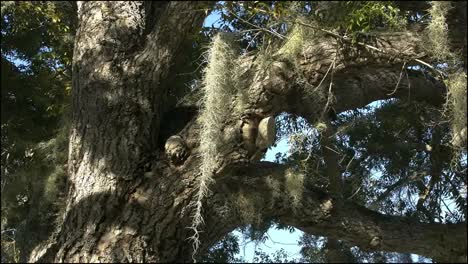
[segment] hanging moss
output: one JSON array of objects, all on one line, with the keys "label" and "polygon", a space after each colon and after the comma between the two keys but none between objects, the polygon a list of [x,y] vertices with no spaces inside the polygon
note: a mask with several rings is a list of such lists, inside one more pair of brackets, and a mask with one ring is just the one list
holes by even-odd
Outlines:
[{"label": "hanging moss", "polygon": [[199,118],[201,125],[200,142],[201,158],[200,173],[197,184],[198,189],[195,196],[195,200],[192,204],[194,211],[192,217],[192,229],[195,233],[192,237],[194,250],[193,257],[196,253],[200,244],[199,237],[199,226],[203,223],[202,210],[202,201],[208,192],[208,188],[213,179],[213,175],[218,166],[218,160],[221,149],[224,143],[222,130],[229,116],[231,111],[229,106],[236,91],[236,85],[232,74],[234,69],[237,55],[233,36],[226,33],[220,33],[215,37],[209,52],[208,59],[208,64],[205,70],[203,83],[204,91],[203,104]]},{"label": "hanging moss", "polygon": [[250,60],[248,60],[248,55],[244,54],[244,55],[238,57],[235,63],[234,70],[230,73],[232,74],[233,82],[235,85],[236,93],[233,101],[234,105],[234,109],[233,115],[239,116],[247,109],[248,105],[249,98],[248,93],[248,87],[251,83],[250,82],[252,73],[250,70],[251,64],[245,62]]},{"label": "hanging moss", "polygon": [[294,208],[298,207],[299,204],[302,199],[302,194],[304,190],[304,175],[301,173],[297,171],[292,171],[294,170],[290,169],[286,171],[285,176],[285,186],[288,193],[292,199],[293,204]]},{"label": "hanging moss", "polygon": [[[448,91],[447,100],[445,107],[445,112],[449,114],[452,130],[452,146],[455,148],[456,154],[460,153],[466,146],[467,120],[467,77],[463,70],[458,70],[450,65],[447,71],[451,72],[445,82]],[[443,60],[455,61],[458,56],[449,50],[448,27],[446,20],[449,11],[452,7],[451,2],[443,1],[432,1],[430,10],[431,20],[427,28],[428,51],[434,59],[442,61]]]},{"label": "hanging moss", "polygon": [[46,238],[57,224],[59,214],[65,209],[64,199],[67,176],[65,165],[67,163],[68,149],[68,130],[69,126],[65,124],[56,135],[57,136],[47,141],[41,142],[29,150],[30,156],[22,167],[9,176],[8,186],[2,192],[2,229],[14,228],[16,231],[14,239],[11,243],[5,243],[2,239],[2,250],[12,251],[16,254],[10,256],[17,262],[25,261],[29,253],[36,244]]},{"label": "hanging moss", "polygon": [[431,21],[427,28],[427,44],[428,42],[427,48],[430,53],[436,59],[440,60],[452,57],[452,55],[449,50],[448,35],[448,27],[446,21],[447,14],[451,7],[451,2],[447,1],[431,1],[431,7],[429,11],[431,17]]},{"label": "hanging moss", "polygon": [[458,71],[458,72],[451,74],[448,78],[446,82],[448,89],[447,103],[446,107],[450,115],[451,122],[452,128],[452,145],[459,151],[466,148],[466,144],[467,136],[466,137],[467,129],[467,76],[463,71]]}]

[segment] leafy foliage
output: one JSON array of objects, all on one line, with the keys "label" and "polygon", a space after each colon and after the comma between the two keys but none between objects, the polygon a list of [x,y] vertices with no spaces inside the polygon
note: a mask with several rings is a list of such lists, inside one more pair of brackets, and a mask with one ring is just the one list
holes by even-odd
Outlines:
[{"label": "leafy foliage", "polygon": [[[52,228],[61,204],[61,196],[64,189],[67,154],[68,136],[66,125],[63,121],[68,109],[71,86],[71,66],[73,37],[76,23],[73,4],[69,2],[2,2],[1,11],[2,18],[1,25],[1,71],[2,113],[1,117],[2,145],[1,155],[2,171],[1,179],[2,193],[2,261],[24,261],[28,253],[36,243],[45,238]],[[3,230],[9,230],[9,240],[3,240]],[[4,252],[10,257],[3,259]]]},{"label": "leafy foliage", "polygon": [[[364,32],[364,33],[376,30],[401,30],[405,25],[405,20],[400,11],[392,2],[388,1],[348,1],[344,2],[338,2],[326,8],[333,8],[337,12],[331,21],[333,26],[343,27],[347,32]],[[321,5],[327,5],[326,2],[322,2]],[[321,11],[316,11],[319,15]]]},{"label": "leafy foliage", "polygon": [[206,254],[202,256],[199,260],[201,262],[222,263],[245,262],[241,259],[235,257],[235,254],[239,252],[239,248],[238,237],[232,234],[228,234],[228,235],[211,247]]}]

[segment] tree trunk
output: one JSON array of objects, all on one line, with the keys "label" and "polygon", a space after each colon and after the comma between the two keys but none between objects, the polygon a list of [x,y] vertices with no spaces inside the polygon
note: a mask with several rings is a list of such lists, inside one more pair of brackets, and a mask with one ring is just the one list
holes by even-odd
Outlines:
[{"label": "tree trunk", "polygon": [[[49,245],[34,257],[41,261],[86,262],[141,262],[145,261],[160,262],[190,259],[190,248],[186,226],[190,224],[189,219],[180,208],[184,207],[191,193],[176,171],[170,168],[156,152],[161,113],[167,88],[164,84],[181,45],[188,35],[201,27],[208,5],[200,2],[81,2],[78,9],[79,25],[74,49],[73,76],[73,113],[70,139],[69,170],[70,183],[66,210],[61,228]],[[143,173],[151,170],[154,163],[153,173]]]},{"label": "tree trunk", "polygon": [[[73,67],[73,114],[70,141],[68,202],[62,225],[48,243],[33,253],[31,261],[84,262],[191,262],[192,246],[189,240],[192,209],[189,205],[196,191],[196,179],[200,162],[199,137],[200,125],[196,117],[197,103],[184,102],[192,119],[166,142],[166,154],[157,148],[159,133],[170,125],[162,123],[162,111],[171,68],[179,48],[187,35],[201,25],[208,4],[196,2],[83,2],[79,7],[79,29],[76,37]],[[246,108],[226,122],[224,131],[232,134],[220,162],[210,196],[206,197],[203,208],[205,223],[201,237],[201,252],[238,226],[268,217],[318,235],[325,235],[357,245],[364,249],[408,252],[431,256],[466,256],[466,242],[459,242],[466,234],[466,226],[415,223],[400,217],[384,216],[347,201],[336,202],[335,197],[304,185],[304,177],[277,164],[257,163],[242,143],[242,117],[247,116],[258,124],[260,120],[285,112],[301,115],[313,122],[321,118],[325,108],[332,107],[337,113],[363,106],[375,100],[397,97],[408,98],[408,87],[411,82],[411,99],[424,100],[437,105],[443,102],[444,87],[422,76],[413,75],[400,81],[400,87],[395,87],[404,60],[399,57],[421,57],[414,36],[408,32],[400,35],[387,35],[375,45],[388,53],[377,53],[359,50],[353,58],[338,55],[338,40],[328,36],[307,44],[300,59],[300,70],[315,89],[313,95],[298,85],[296,77],[286,62],[274,58],[268,69],[260,69],[252,57],[245,58]],[[333,59],[336,67],[333,77],[333,101],[328,105],[330,78],[325,74]],[[332,166],[337,157],[330,157],[328,165]],[[342,189],[337,185],[333,192],[338,192]],[[339,181],[338,175],[328,175]],[[330,167],[329,173],[338,174]]]}]

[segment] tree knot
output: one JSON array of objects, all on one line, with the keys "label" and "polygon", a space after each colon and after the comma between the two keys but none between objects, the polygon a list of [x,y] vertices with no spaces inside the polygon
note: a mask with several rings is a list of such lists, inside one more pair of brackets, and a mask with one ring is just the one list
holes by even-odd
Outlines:
[{"label": "tree knot", "polygon": [[177,165],[182,165],[184,162],[188,157],[189,156],[188,149],[185,142],[180,135],[174,135],[170,137],[169,138],[165,144],[165,151],[166,155],[171,161],[174,165],[179,166]]}]

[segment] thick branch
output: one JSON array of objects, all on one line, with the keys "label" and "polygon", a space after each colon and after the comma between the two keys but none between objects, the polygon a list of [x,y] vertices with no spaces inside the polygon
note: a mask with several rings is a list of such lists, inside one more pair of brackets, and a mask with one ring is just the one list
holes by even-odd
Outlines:
[{"label": "thick branch", "polygon": [[[327,194],[314,188],[304,188],[299,200],[291,191],[288,185],[288,178],[293,172],[282,165],[266,162],[232,170],[230,176],[223,179],[218,185],[219,190],[223,189],[222,196],[227,200],[225,206],[236,209],[241,212],[247,208],[239,208],[244,205],[230,201],[228,197],[235,197],[239,195],[250,200],[258,211],[263,217],[274,218],[285,224],[291,225],[311,234],[328,236],[337,239],[344,240],[365,250],[375,251],[379,250],[386,251],[413,253],[439,259],[455,261],[466,258],[466,223],[454,224],[431,224],[421,223],[405,217],[383,215],[351,202],[346,201],[341,205]],[[241,221],[242,216],[235,214],[222,218]],[[213,202],[223,199],[215,196]],[[238,177],[233,175],[243,175]]]},{"label": "thick branch", "polygon": [[[464,238],[464,226],[427,225],[402,218],[382,215],[347,201],[340,203],[323,191],[304,187],[305,176],[279,165],[268,163],[253,164],[246,166],[255,151],[248,150],[242,141],[246,125],[253,130],[260,120],[284,112],[294,113],[305,117],[311,122],[319,120],[323,115],[324,109],[333,108],[337,113],[364,106],[376,100],[398,97],[413,100],[423,100],[439,106],[444,101],[445,87],[421,74],[402,70],[407,59],[422,56],[415,43],[415,36],[408,34],[396,35],[387,35],[372,45],[380,49],[390,49],[388,53],[375,53],[355,48],[344,50],[336,39],[324,37],[306,45],[294,72],[291,62],[274,58],[265,70],[265,64],[256,62],[255,57],[247,57],[243,62],[242,77],[246,86],[240,87],[246,101],[241,113],[233,113],[230,120],[226,120],[223,145],[227,147],[220,155],[220,168],[215,176],[217,182],[212,188],[214,195],[207,200],[207,211],[203,212],[206,225],[200,240],[205,243],[204,247],[217,240],[224,234],[243,224],[260,222],[262,217],[272,217],[311,233],[345,240],[364,249],[408,252],[435,257],[446,257],[445,253],[454,248],[452,255],[463,256],[467,244],[459,244],[457,239]],[[182,164],[174,164],[182,171],[194,170],[199,164],[199,123],[195,119],[179,133],[191,155]],[[334,66],[333,85],[330,87],[330,77],[326,73],[332,62]],[[335,162],[329,162],[331,171]]]},{"label": "thick branch", "polygon": [[[334,69],[332,94],[335,98],[332,106],[337,113],[365,106],[373,101],[392,98],[400,98],[423,101],[439,106],[443,103],[446,89],[442,83],[417,71],[404,69],[412,59],[422,58],[426,55],[420,47],[421,43],[419,35],[408,32],[399,33],[389,33],[371,37],[370,44],[382,52],[342,43],[336,37],[321,36],[304,44],[302,53],[298,59],[298,68],[294,71],[294,67],[280,58],[274,56],[269,68],[265,69],[265,64],[256,62],[255,56],[246,57],[241,64],[244,71],[243,80],[249,87],[241,87],[248,98],[247,107],[248,112],[265,116],[285,112],[293,113],[304,116],[308,119],[318,119],[327,102],[331,74],[327,74],[331,64],[335,65]],[[195,100],[191,105],[196,106]]]}]

